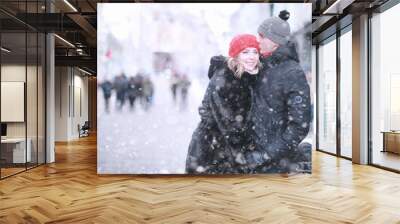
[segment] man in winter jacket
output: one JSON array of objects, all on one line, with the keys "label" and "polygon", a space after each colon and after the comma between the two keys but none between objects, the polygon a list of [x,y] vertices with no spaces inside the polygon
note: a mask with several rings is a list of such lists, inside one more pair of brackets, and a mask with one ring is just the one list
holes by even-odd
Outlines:
[{"label": "man in winter jacket", "polygon": [[298,147],[309,131],[311,119],[311,112],[310,91],[304,71],[299,64],[299,60],[294,43],[289,41],[290,35],[290,27],[287,21],[290,14],[286,11],[282,11],[278,17],[272,17],[265,20],[258,28],[261,58],[262,63],[264,67],[260,74],[259,79],[255,87],[252,116],[254,133],[254,138],[257,146],[255,150],[248,155],[248,163],[256,164],[253,172],[257,173],[284,172],[310,172],[311,160],[306,167],[297,164],[303,164],[304,160],[310,160],[311,147]]}]

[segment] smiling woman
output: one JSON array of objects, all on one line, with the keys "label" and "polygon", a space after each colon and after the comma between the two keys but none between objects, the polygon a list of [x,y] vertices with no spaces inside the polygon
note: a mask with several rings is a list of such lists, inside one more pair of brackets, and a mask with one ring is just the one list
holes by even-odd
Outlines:
[{"label": "smiling woman", "polygon": [[255,146],[252,140],[252,126],[250,112],[252,101],[252,97],[251,92],[255,84],[256,80],[261,64],[259,60],[259,47],[255,35],[243,34],[234,37],[229,45],[229,58],[222,66],[210,73],[211,78],[201,105],[200,110],[201,121],[194,133],[189,146],[189,150],[186,162],[186,172],[191,173],[223,174],[226,173],[249,173],[257,162],[251,157],[251,153]]}]

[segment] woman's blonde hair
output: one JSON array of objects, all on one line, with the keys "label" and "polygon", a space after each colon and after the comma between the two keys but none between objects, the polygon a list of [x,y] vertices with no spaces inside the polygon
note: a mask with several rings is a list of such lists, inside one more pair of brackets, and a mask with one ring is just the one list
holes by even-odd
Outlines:
[{"label": "woman's blonde hair", "polygon": [[[235,77],[240,79],[245,71],[243,65],[242,65],[238,62],[237,58],[235,58],[229,57],[227,60],[227,64],[229,69],[233,72]],[[262,65],[259,59],[256,66],[259,69],[263,68],[262,67]]]}]

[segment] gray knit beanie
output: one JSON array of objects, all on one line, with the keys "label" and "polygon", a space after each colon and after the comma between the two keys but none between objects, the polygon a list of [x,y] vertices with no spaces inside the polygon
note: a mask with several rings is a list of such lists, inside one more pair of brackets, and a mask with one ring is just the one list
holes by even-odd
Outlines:
[{"label": "gray knit beanie", "polygon": [[290,37],[290,26],[288,22],[287,23],[288,18],[289,20],[290,14],[288,11],[284,10],[280,12],[279,17],[272,17],[265,20],[262,23],[258,28],[258,33],[262,34],[265,37],[280,45],[283,45],[287,43]]}]

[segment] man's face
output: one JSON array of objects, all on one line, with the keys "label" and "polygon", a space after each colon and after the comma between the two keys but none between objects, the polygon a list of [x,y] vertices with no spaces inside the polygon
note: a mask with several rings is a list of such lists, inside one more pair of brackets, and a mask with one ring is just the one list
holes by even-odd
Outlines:
[{"label": "man's face", "polygon": [[260,51],[261,55],[266,56],[272,54],[279,46],[279,45],[266,37],[265,37],[261,34],[259,34],[258,37],[258,41],[260,45]]}]

